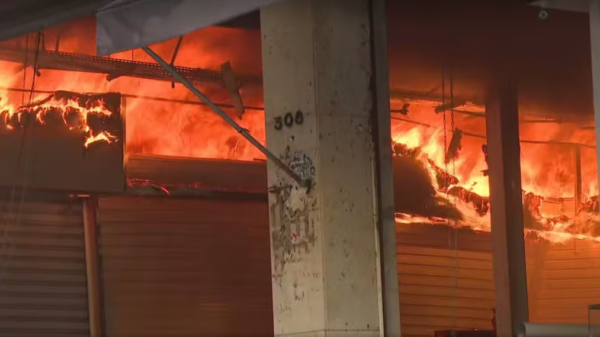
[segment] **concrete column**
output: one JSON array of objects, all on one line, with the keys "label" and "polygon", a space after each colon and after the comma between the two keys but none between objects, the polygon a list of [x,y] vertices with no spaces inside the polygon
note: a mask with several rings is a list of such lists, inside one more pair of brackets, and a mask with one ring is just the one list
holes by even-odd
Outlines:
[{"label": "concrete column", "polygon": [[517,335],[517,328],[523,323],[528,321],[528,303],[523,218],[520,157],[518,107],[517,90],[514,82],[501,76],[489,90],[486,105],[486,115],[490,188],[491,218],[493,254],[494,283],[496,302],[496,324],[498,337],[511,337]]},{"label": "concrete column", "polygon": [[309,191],[299,187],[283,172],[269,162],[268,167],[272,259],[274,326],[275,336],[379,336],[382,325],[382,312],[377,229],[378,215],[374,140],[372,126],[375,104],[371,41],[370,2],[365,0],[288,0],[261,10],[261,21],[267,137],[267,147],[279,156],[303,177],[312,179],[313,183]]},{"label": "concrete column", "polygon": [[590,35],[591,39],[590,43],[591,47],[592,71],[593,87],[594,117],[596,128],[596,146],[598,169],[598,176],[600,179],[600,100],[600,0],[590,0],[589,16],[590,24]]}]

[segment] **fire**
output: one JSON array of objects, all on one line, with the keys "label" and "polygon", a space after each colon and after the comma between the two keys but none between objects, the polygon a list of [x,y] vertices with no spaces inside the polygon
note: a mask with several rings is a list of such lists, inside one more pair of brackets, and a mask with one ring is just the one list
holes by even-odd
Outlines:
[{"label": "fire", "polygon": [[96,118],[101,120],[106,117],[110,117],[113,113],[105,107],[104,102],[100,99],[83,102],[75,98],[57,97],[57,95],[65,96],[64,92],[50,95],[40,101],[27,105],[17,106],[3,102],[7,100],[0,101],[0,116],[7,130],[15,131],[26,126],[31,120],[40,125],[45,125],[52,120],[60,120],[64,126],[71,131],[82,131],[85,135],[85,140],[83,144],[87,149],[90,144],[97,142],[105,142],[110,144],[118,139],[107,130],[97,130],[90,126],[89,118]]},{"label": "fire", "polygon": [[[35,91],[48,91],[63,90],[94,93],[121,92],[125,103],[122,112],[126,128],[125,150],[128,155],[137,154],[245,160],[263,159],[264,155],[252,146],[208,107],[199,104],[198,100],[182,85],[168,82],[127,77],[127,73],[108,82],[106,74],[40,69],[40,75],[35,80]],[[260,33],[235,29],[214,27],[188,34],[184,37],[174,63],[177,66],[196,67],[206,69],[219,70],[223,63],[230,61],[236,75],[261,74]],[[46,48],[54,50],[56,39],[60,35],[58,51],[88,55],[95,54],[93,22],[83,21],[68,24],[69,28],[59,27],[44,30]],[[25,74],[21,63],[0,61],[3,76],[0,80],[0,104],[19,106],[24,102],[22,93],[2,90],[2,88],[31,89],[33,79],[31,67],[27,68]],[[262,88],[242,87],[241,92],[245,106],[258,108],[248,108],[238,124],[252,132],[255,137],[265,143],[264,113],[262,109]],[[228,91],[221,84],[207,83],[198,87],[217,104],[231,104],[232,100]],[[112,55],[111,58],[154,63],[141,49]],[[171,60],[178,40],[174,39],[151,47],[166,60]],[[25,49],[25,38],[2,42],[2,46]],[[104,141],[115,141],[109,134],[93,135]],[[28,49],[33,51],[35,38],[30,35]],[[45,94],[34,93],[34,100],[41,100]],[[234,109],[223,109],[237,117]]]},{"label": "fire", "polygon": [[[573,239],[584,239],[600,241],[597,229],[600,219],[597,209],[598,192],[595,162],[595,150],[589,144],[594,144],[594,133],[573,127],[529,124],[523,123],[521,130],[522,150],[521,163],[525,210],[539,228],[527,228],[527,235],[555,242],[563,242]],[[444,132],[443,115],[435,113],[436,102],[412,101],[406,115],[394,118],[392,122],[393,143],[401,145],[405,155],[414,155],[427,169],[438,196],[457,209],[462,218],[454,220],[441,217],[399,213],[395,221],[400,224],[443,224],[455,227],[467,227],[477,231],[490,232],[489,197],[489,178],[482,173],[488,168],[482,148],[485,143],[485,120],[483,107],[478,111],[471,106],[468,110],[461,107],[461,111],[476,112],[480,115],[454,113],[455,127],[461,130],[463,136],[456,160],[446,162],[446,149],[450,146],[452,135],[450,112],[446,116],[446,132]],[[545,207],[550,198],[561,200],[571,200],[575,195],[576,176],[572,143],[582,144],[582,204],[573,206],[570,214]],[[455,180],[440,179],[440,174],[447,174]]]},{"label": "fire", "polygon": [[[232,128],[179,84],[129,77],[125,74],[111,74],[110,82],[104,74],[41,69],[34,88],[41,91],[69,90],[79,92],[120,92],[125,103],[122,113],[126,121],[126,156],[136,154],[242,160],[264,159],[264,155],[248,143]],[[464,113],[455,113],[454,120],[446,112],[446,124],[442,122],[444,114],[435,111],[440,103],[424,101],[392,101],[392,108],[405,114],[394,114],[392,125],[394,143],[422,151],[418,159],[424,163],[435,186],[436,196],[457,209],[463,220],[457,221],[441,217],[425,217],[412,214],[399,214],[397,221],[402,224],[427,223],[471,228],[480,231],[490,231],[489,205],[484,205],[489,195],[489,181],[483,173],[487,168],[482,147],[486,142],[484,108],[468,103],[458,108]],[[578,130],[575,126],[525,123],[521,126],[522,150],[522,188],[541,200],[539,204],[531,203],[527,205],[543,228],[527,230],[532,235],[557,242],[582,237],[597,240],[589,223],[598,223],[595,212],[577,212],[583,205],[574,205],[570,214],[557,213],[548,209],[550,198],[571,199],[575,196],[575,171],[573,148],[525,141],[532,140],[545,142],[556,141],[587,144],[595,144],[593,131]],[[185,35],[177,55],[173,55],[177,38],[151,47],[166,60],[174,59],[175,65],[217,70],[229,60],[236,75],[261,74],[260,32],[213,27]],[[34,114],[38,124],[46,123],[50,115],[60,115],[64,125],[81,130],[88,135],[84,145],[97,141],[111,143],[117,141],[113,135],[89,127],[88,117],[104,116],[107,111],[100,105],[85,109],[68,100],[58,107],[55,102],[47,102],[35,107],[26,107],[21,93],[0,89],[0,110],[7,130],[16,130],[25,117]],[[51,46],[61,34],[58,51],[81,54],[94,54],[92,23],[81,23],[79,29],[46,29],[45,38]],[[249,106],[239,123],[261,142],[265,144],[265,122],[262,87],[241,87],[241,93],[245,106]],[[583,201],[590,202],[598,195],[595,150],[584,146],[581,150]],[[1,88],[31,88],[33,79],[31,68],[23,69],[22,64],[0,61],[3,72],[0,83]],[[221,83],[204,83],[197,86],[217,104],[230,105],[235,101]],[[112,55],[112,58],[148,62],[153,62],[142,50],[135,50]],[[444,171],[457,180],[445,185],[435,177]],[[451,161],[446,161],[448,148],[456,139],[460,140]],[[74,127],[68,118],[74,111],[81,122]],[[453,140],[453,125],[462,132]],[[237,113],[231,108],[223,109],[237,119]],[[25,47],[24,39],[10,42]],[[33,100],[43,100],[43,94],[36,93]]]},{"label": "fire", "polygon": [[116,137],[111,135],[107,132],[101,132],[101,133],[95,136],[91,135],[87,138],[84,144],[84,145],[87,149],[92,143],[103,141],[106,142],[110,144],[114,141]]},{"label": "fire", "polygon": [[[264,159],[264,155],[252,146],[238,133],[209,108],[199,104],[199,100],[180,84],[122,76],[108,81],[105,74],[40,69],[41,76],[35,79],[35,90],[42,91],[64,90],[93,93],[118,92],[122,94],[124,105],[121,112],[126,121],[125,151],[127,155],[141,154],[203,158],[246,160]],[[236,29],[215,27],[188,34],[183,39],[174,64],[178,66],[196,67],[204,69],[219,70],[223,63],[230,61],[236,76],[261,73],[260,33]],[[244,106],[259,108],[246,109],[245,114],[237,122],[261,142],[265,142],[265,124],[263,106],[262,88],[241,87]],[[62,29],[59,51],[71,53],[93,55],[95,51],[92,23],[76,23],[78,29]],[[32,80],[31,67],[25,75],[20,64],[0,61],[4,76],[0,81],[0,88],[30,88]],[[233,103],[231,96],[223,85],[216,83],[203,83],[196,86],[217,104],[228,105]],[[140,49],[111,55],[111,58],[153,63],[155,62]],[[172,59],[177,39],[152,46],[152,49],[168,61]],[[0,96],[5,97],[0,103],[7,101],[13,103],[22,101],[21,93],[0,90]],[[59,28],[45,30],[45,43],[53,49]],[[94,135],[104,141],[115,141],[109,134]],[[24,48],[26,42],[10,40],[9,47],[21,43],[20,48]],[[222,108],[227,112],[238,118],[236,113],[232,108]],[[33,49],[33,38],[29,37],[29,50]],[[33,99],[40,100],[44,94],[35,94]]]}]

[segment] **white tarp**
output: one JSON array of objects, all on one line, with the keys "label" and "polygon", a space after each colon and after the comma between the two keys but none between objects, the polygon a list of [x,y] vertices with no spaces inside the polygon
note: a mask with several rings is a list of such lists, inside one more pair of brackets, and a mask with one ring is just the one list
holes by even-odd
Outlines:
[{"label": "white tarp", "polygon": [[100,56],[137,48],[160,42],[212,25],[240,16],[280,0],[132,0],[119,0],[100,10],[97,15],[97,52]]},{"label": "white tarp", "polygon": [[111,0],[4,0],[0,0],[0,41],[7,40],[24,34],[33,32],[71,20],[96,14],[98,9],[112,2]]}]

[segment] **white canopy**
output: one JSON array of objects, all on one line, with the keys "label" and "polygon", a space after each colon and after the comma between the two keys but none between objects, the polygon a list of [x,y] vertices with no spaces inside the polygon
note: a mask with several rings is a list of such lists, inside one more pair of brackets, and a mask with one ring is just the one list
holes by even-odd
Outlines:
[{"label": "white canopy", "polygon": [[118,0],[100,9],[97,15],[97,54],[101,56],[131,49],[138,48],[167,40],[201,28],[220,23],[258,9],[264,6],[281,0]]}]

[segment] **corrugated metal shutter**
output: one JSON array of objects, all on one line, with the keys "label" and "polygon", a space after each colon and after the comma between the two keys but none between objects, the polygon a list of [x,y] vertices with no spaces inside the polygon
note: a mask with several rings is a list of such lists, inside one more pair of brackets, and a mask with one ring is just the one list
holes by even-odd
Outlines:
[{"label": "corrugated metal shutter", "polygon": [[434,330],[491,329],[494,304],[493,278],[491,254],[484,252],[469,252],[419,246],[398,245],[398,261],[402,330],[403,336],[433,336]]},{"label": "corrugated metal shutter", "polygon": [[[454,247],[454,235],[447,227],[426,225],[398,225],[397,229],[399,282],[400,286],[401,320],[403,336],[432,336],[434,330],[461,329],[491,329],[491,310],[494,306],[493,274],[490,233],[477,234],[468,230],[457,231],[458,252],[447,247]],[[587,320],[587,305],[600,303],[600,243],[580,240],[562,244],[531,238],[526,239],[526,254],[530,320],[534,322],[586,324]]]},{"label": "corrugated metal shutter", "polygon": [[27,202],[21,206],[8,202],[0,202],[0,291],[0,337],[68,337],[89,336],[85,257],[82,208],[80,203],[40,202]]},{"label": "corrugated metal shutter", "polygon": [[[489,233],[479,234],[469,230],[454,231],[444,226],[418,225],[397,225],[398,274],[400,295],[402,333],[403,337],[414,336],[433,336],[435,330],[492,329],[494,301],[492,258]],[[455,250],[455,240],[459,249]]]},{"label": "corrugated metal shutter", "polygon": [[269,224],[266,202],[161,198],[120,197],[100,199],[98,212],[101,242],[101,253],[104,287],[106,331],[108,337],[138,337],[159,336],[163,337],[267,336],[272,335],[272,313]]},{"label": "corrugated metal shutter", "polygon": [[588,241],[571,241],[565,244],[548,244],[545,252],[545,256],[541,270],[541,275],[538,285],[537,296],[535,301],[536,309],[531,316],[531,321],[537,322],[587,324],[587,305],[600,303],[600,243]]}]

